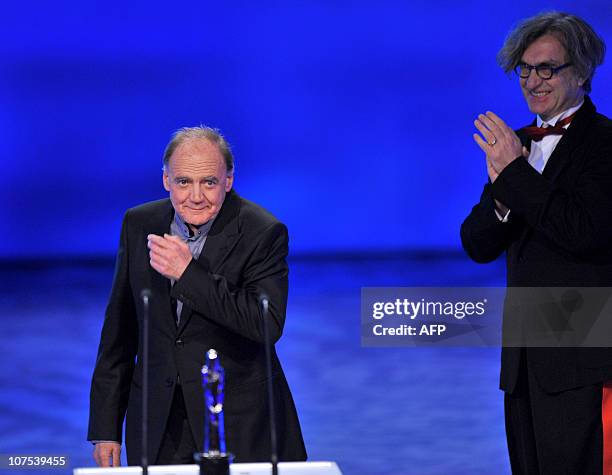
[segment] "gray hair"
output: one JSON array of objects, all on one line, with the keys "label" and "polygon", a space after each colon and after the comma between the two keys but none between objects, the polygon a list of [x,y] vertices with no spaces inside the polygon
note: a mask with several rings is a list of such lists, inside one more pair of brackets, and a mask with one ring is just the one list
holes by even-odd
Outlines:
[{"label": "gray hair", "polygon": [[216,129],[202,125],[195,127],[184,127],[176,131],[173,135],[171,140],[166,147],[163,156],[163,163],[164,169],[167,169],[170,158],[177,148],[181,145],[192,140],[206,140],[217,146],[224,159],[226,167],[226,171],[230,174],[234,171],[234,160],[230,145],[219,131]]},{"label": "gray hair", "polygon": [[583,89],[588,94],[591,90],[591,85],[596,67],[603,63],[606,47],[604,42],[591,26],[582,19],[574,15],[553,11],[542,13],[522,21],[509,33],[502,48],[497,55],[498,64],[508,73],[520,63],[523,54],[530,44],[545,34],[552,34],[562,43],[568,57],[567,61],[571,63],[575,69],[577,76],[584,79]]}]

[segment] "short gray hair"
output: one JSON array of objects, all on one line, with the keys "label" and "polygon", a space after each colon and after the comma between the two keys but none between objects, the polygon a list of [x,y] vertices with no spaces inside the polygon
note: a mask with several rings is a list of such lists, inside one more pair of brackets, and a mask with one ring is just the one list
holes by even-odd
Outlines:
[{"label": "short gray hair", "polygon": [[218,130],[204,125],[193,127],[184,127],[178,130],[174,133],[163,154],[163,163],[164,169],[167,169],[170,158],[177,148],[184,143],[193,140],[206,140],[217,146],[224,159],[227,173],[231,174],[234,169],[234,160],[230,145]]},{"label": "short gray hair", "polygon": [[596,67],[603,63],[606,47],[604,42],[588,23],[576,16],[561,12],[552,11],[542,13],[522,21],[509,33],[502,48],[497,55],[498,64],[508,73],[520,63],[523,54],[530,44],[545,34],[552,34],[559,40],[565,49],[568,62],[572,63],[578,76],[584,79],[583,89],[587,93],[591,91],[591,85]]}]

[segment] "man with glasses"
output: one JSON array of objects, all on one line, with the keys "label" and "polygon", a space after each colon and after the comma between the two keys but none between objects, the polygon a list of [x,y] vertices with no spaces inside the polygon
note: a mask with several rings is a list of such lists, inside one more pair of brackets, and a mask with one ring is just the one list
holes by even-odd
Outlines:
[{"label": "man with glasses", "polygon": [[[527,105],[536,116],[534,123],[515,132],[494,112],[481,113],[474,122],[479,133],[473,138],[485,154],[489,179],[480,199],[462,225],[461,236],[464,249],[478,263],[491,262],[506,251],[508,287],[612,287],[612,121],[597,112],[588,95],[596,67],[604,61],[605,44],[585,21],[575,16],[556,12],[549,12],[524,20],[509,34],[498,56],[499,65],[507,72],[514,70]],[[513,473],[590,474],[612,473],[612,396],[607,386],[612,379],[612,349],[608,347],[590,348],[539,348],[526,346],[502,348],[501,389],[505,391],[505,414],[508,448]]]}]

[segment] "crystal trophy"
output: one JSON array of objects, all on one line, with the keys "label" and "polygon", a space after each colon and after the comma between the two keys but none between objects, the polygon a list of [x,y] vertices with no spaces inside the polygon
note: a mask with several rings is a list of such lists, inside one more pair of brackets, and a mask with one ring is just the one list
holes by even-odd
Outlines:
[{"label": "crystal trophy", "polygon": [[210,349],[206,354],[206,361],[201,371],[204,396],[204,424],[203,453],[196,453],[194,457],[196,462],[200,467],[200,475],[229,475],[229,466],[231,455],[226,450],[223,407],[225,375],[216,350]]}]

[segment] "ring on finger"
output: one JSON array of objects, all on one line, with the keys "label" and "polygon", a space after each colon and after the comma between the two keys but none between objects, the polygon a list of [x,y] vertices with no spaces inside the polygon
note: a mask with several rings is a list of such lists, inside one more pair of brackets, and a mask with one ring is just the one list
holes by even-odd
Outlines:
[{"label": "ring on finger", "polygon": [[493,137],[492,141],[488,142],[489,147],[490,146],[494,146],[497,142],[497,141],[496,137]]}]

